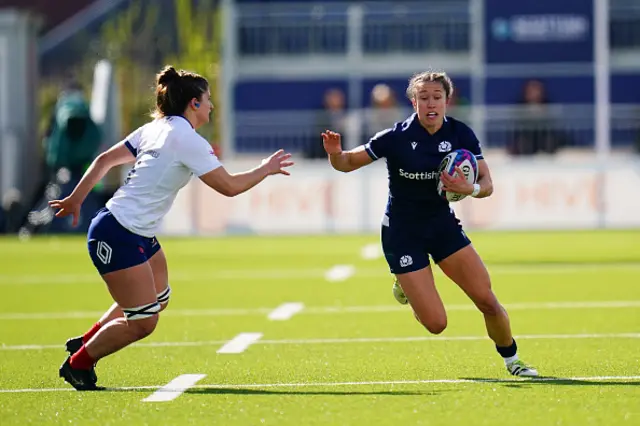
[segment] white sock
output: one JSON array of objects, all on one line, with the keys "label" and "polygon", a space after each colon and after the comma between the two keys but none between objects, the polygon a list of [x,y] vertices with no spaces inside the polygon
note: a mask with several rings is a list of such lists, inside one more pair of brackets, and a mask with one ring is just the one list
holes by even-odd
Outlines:
[{"label": "white sock", "polygon": [[515,354],[515,355],[511,357],[507,357],[503,358],[505,362],[506,366],[507,365],[513,362],[518,360],[519,359],[517,354]]}]

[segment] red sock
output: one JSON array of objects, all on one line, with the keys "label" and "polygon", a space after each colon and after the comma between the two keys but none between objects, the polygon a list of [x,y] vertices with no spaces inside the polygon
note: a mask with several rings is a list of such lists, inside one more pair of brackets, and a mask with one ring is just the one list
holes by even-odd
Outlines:
[{"label": "red sock", "polygon": [[100,322],[96,322],[82,337],[83,343],[86,343],[100,330],[101,326]]},{"label": "red sock", "polygon": [[94,359],[90,356],[86,350],[86,347],[83,345],[76,353],[72,355],[70,360],[70,364],[72,368],[77,369],[88,370],[92,368],[95,363]]}]

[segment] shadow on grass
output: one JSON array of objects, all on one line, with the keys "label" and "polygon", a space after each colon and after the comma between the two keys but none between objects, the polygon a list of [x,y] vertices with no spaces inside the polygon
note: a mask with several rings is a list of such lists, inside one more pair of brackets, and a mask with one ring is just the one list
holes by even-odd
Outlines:
[{"label": "shadow on grass", "polygon": [[[367,395],[378,396],[434,396],[446,393],[457,392],[457,389],[446,389],[436,390],[430,389],[410,391],[404,390],[359,391],[339,390],[301,390],[300,388],[276,389],[242,388],[228,387],[215,387],[189,388],[183,394],[202,395],[308,395],[345,396],[354,395],[363,396]],[[155,389],[123,388],[108,388],[100,389],[100,392],[134,392],[138,393],[171,392],[174,391],[170,389],[164,390]]]},{"label": "shadow on grass", "polygon": [[367,395],[378,396],[382,395],[387,396],[433,396],[454,390],[422,390],[411,391],[401,390],[395,391],[391,390],[375,391],[355,391],[346,390],[342,391],[338,390],[316,390],[318,391],[294,389],[289,390],[279,389],[268,389],[226,388],[200,388],[190,389],[184,393],[193,394],[215,394],[248,395],[307,395],[346,396],[350,395],[359,396]]},{"label": "shadow on grass", "polygon": [[587,380],[573,379],[551,376],[538,376],[540,377],[518,380],[508,379],[476,378],[470,377],[462,379],[466,380],[491,384],[500,384],[509,387],[523,387],[535,385],[573,386],[640,386],[640,380]]}]

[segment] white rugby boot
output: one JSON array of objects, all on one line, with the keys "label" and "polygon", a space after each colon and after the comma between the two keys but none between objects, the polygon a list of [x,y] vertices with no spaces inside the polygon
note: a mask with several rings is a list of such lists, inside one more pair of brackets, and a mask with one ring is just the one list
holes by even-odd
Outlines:
[{"label": "white rugby boot", "polygon": [[404,305],[408,304],[408,300],[397,280],[398,279],[395,279],[393,284],[392,291],[394,297],[399,303]]},{"label": "white rugby boot", "polygon": [[538,377],[538,371],[534,368],[526,364],[521,360],[518,359],[509,363],[506,363],[506,367],[510,374],[515,376],[526,377]]}]

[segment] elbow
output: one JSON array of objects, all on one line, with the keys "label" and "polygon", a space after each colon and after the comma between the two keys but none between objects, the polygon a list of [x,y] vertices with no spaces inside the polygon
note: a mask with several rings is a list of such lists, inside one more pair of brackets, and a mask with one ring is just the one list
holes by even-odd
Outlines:
[{"label": "elbow", "polygon": [[106,152],[102,152],[96,157],[94,161],[96,165],[103,165],[107,164],[109,160],[108,157],[108,153]]},{"label": "elbow", "polygon": [[237,196],[240,192],[236,190],[231,186],[226,186],[224,187],[218,188],[218,192],[223,196],[231,198]]},{"label": "elbow", "polygon": [[234,180],[230,180],[224,185],[220,188],[219,192],[223,195],[230,198],[236,197],[238,195],[242,194],[245,190]]},{"label": "elbow", "polygon": [[348,173],[354,170],[355,169],[348,164],[332,164],[332,167],[336,170],[343,173]]},{"label": "elbow", "polygon": [[486,194],[485,197],[488,197],[492,195],[494,191],[494,188],[492,183],[490,184],[489,184],[486,190]]},{"label": "elbow", "polygon": [[114,166],[113,165],[112,160],[108,154],[108,152],[102,152],[94,159],[93,164],[95,168],[102,170],[107,170]]}]

